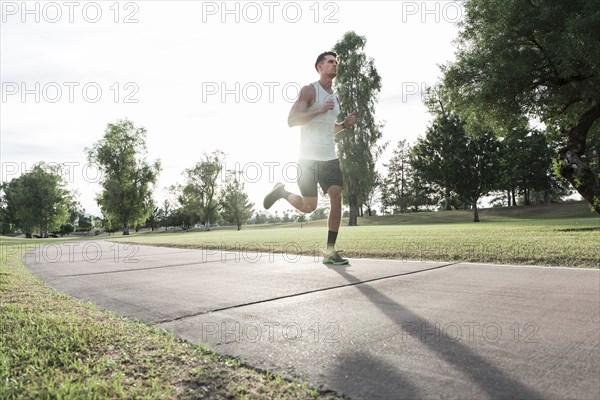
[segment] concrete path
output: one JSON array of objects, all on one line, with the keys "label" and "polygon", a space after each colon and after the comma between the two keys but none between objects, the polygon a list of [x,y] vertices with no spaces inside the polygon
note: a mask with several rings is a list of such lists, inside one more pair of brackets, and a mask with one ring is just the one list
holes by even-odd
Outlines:
[{"label": "concrete path", "polygon": [[349,266],[327,267],[318,258],[279,254],[193,250],[127,245],[100,241],[41,246],[24,256],[29,269],[54,288],[124,316],[137,318],[198,344],[203,343],[220,354],[237,357],[246,364],[300,380],[357,399],[451,398],[600,399],[600,270],[354,259]]}]

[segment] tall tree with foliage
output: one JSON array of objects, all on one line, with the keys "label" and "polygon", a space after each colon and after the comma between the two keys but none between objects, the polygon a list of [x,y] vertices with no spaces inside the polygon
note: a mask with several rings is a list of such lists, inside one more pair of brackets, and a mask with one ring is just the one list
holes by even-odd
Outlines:
[{"label": "tall tree with foliage", "polygon": [[531,193],[546,193],[546,199],[550,199],[552,192],[559,189],[552,177],[552,162],[553,148],[546,135],[541,131],[529,128],[525,125],[520,125],[503,134],[500,149],[500,187],[507,192],[508,204],[516,205],[517,192],[522,196],[524,205],[532,205]]},{"label": "tall tree with foliage", "polygon": [[253,208],[254,204],[250,202],[247,193],[245,192],[243,183],[240,183],[236,176],[230,176],[229,180],[223,189],[220,202],[221,214],[224,220],[237,226],[237,230],[241,230],[242,225],[247,222],[253,214]]},{"label": "tall tree with foliage", "polygon": [[400,140],[393,152],[392,157],[388,163],[384,164],[387,168],[387,174],[383,182],[383,192],[382,201],[385,208],[391,208],[395,214],[398,212],[403,213],[407,212],[411,203],[412,187],[412,168],[410,164],[410,153],[411,149],[406,140]]},{"label": "tall tree with foliage", "polygon": [[360,207],[366,200],[375,182],[376,177],[375,164],[384,147],[377,144],[382,135],[382,124],[375,121],[375,106],[381,87],[381,79],[375,67],[373,58],[368,58],[363,50],[366,44],[366,38],[351,31],[346,33],[341,40],[336,43],[333,49],[337,54],[339,66],[335,82],[335,89],[340,100],[341,115],[347,115],[356,111],[356,123],[352,129],[342,133],[338,145],[338,153],[342,170],[344,175],[344,198],[349,206],[349,225],[356,226]]},{"label": "tall tree with foliage", "polygon": [[377,203],[381,203],[383,200],[383,178],[379,172],[376,171],[373,184],[363,204],[366,209],[368,216],[372,216],[374,212],[377,212],[374,208]]},{"label": "tall tree with foliage", "polygon": [[457,153],[460,151],[458,138],[464,138],[464,132],[461,124],[456,116],[443,112],[439,116],[435,117],[431,125],[427,130],[425,136],[418,139],[411,151],[411,165],[414,170],[414,174],[419,178],[421,183],[425,183],[432,187],[438,187],[443,193],[445,210],[451,210],[452,182],[455,178],[456,173]]},{"label": "tall tree with foliage", "polygon": [[444,209],[448,211],[452,209],[453,200],[452,196],[451,181],[455,175],[456,152],[460,150],[455,137],[464,137],[463,125],[456,114],[449,109],[447,103],[447,96],[442,85],[427,88],[424,103],[433,118],[431,125],[427,130],[425,137],[419,139],[412,149],[410,158],[415,178],[415,188],[419,193],[416,197],[421,198],[424,192],[430,195],[430,200],[425,202],[435,202],[435,192],[444,199]]},{"label": "tall tree with foliage", "polygon": [[136,127],[130,120],[120,120],[113,124],[108,124],[102,139],[95,143],[87,152],[90,163],[97,166],[102,175],[101,183],[102,191],[96,199],[105,217],[109,219],[113,225],[118,223],[122,228],[124,235],[128,235],[130,227],[144,222],[153,210],[152,192],[160,171],[160,162],[157,160],[152,163],[148,163],[145,158],[147,153],[146,144],[147,130],[142,127]]},{"label": "tall tree with foliage", "polygon": [[204,160],[197,163],[194,167],[185,170],[186,182],[182,190],[184,207],[189,210],[194,206],[205,226],[206,231],[210,230],[210,223],[216,221],[218,214],[219,201],[218,197],[225,154],[221,150],[217,150],[210,154],[204,154]]},{"label": "tall tree with foliage", "polygon": [[445,83],[457,108],[470,122],[477,120],[491,124],[514,125],[515,116],[536,117],[546,125],[548,134],[559,133],[562,139],[555,163],[555,171],[563,177],[577,190],[596,212],[600,214],[600,171],[593,161],[594,147],[594,132],[598,130],[600,114],[600,3],[596,0],[577,0],[556,2],[552,0],[495,2],[487,0],[467,0],[464,5],[465,18],[462,24],[456,62],[445,68]]},{"label": "tall tree with foliage", "polygon": [[498,169],[499,145],[494,133],[488,130],[473,136],[463,135],[460,150],[462,151],[457,154],[456,172],[453,180],[451,180],[451,189],[458,194],[460,198],[472,207],[474,214],[473,222],[479,222],[478,203],[479,199],[491,192],[498,182]]},{"label": "tall tree with foliage", "polygon": [[446,110],[436,117],[424,138],[419,138],[412,151],[411,164],[414,168],[414,174],[424,181],[442,187],[447,195],[446,203],[449,208],[449,193],[455,193],[463,201],[470,205],[474,211],[474,223],[479,221],[477,201],[498,186],[499,169],[498,162],[499,145],[493,134],[488,131],[472,136],[467,135],[464,128],[464,124],[457,115]]},{"label": "tall tree with foliage", "polygon": [[58,232],[61,226],[67,222],[69,209],[74,202],[73,196],[66,187],[66,183],[57,166],[52,166],[41,163],[34,166],[30,172],[25,173],[9,182],[3,184],[2,190],[4,194],[3,198],[5,218],[23,231],[27,237],[31,237],[32,233],[37,229],[42,237],[46,237],[49,232]]},{"label": "tall tree with foliage", "polygon": [[9,213],[6,194],[7,182],[0,183],[0,235],[6,235],[13,232],[15,228],[14,217],[11,215]]}]

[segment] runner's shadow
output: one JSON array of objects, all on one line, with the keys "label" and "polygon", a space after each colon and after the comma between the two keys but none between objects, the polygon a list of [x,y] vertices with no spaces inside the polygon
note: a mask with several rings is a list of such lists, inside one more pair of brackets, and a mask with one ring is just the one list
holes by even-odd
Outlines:
[{"label": "runner's shadow", "polygon": [[[385,315],[398,326],[399,330],[421,343],[466,376],[491,398],[496,399],[516,398],[523,399],[538,399],[543,397],[540,393],[512,377],[465,345],[448,336],[435,325],[398,303],[369,284],[361,284],[359,279],[340,266],[329,266],[327,267],[342,276],[375,305]],[[408,398],[423,397],[415,394],[417,389],[412,386],[407,387],[405,380],[398,383],[398,391]],[[432,340],[421,332],[437,332],[439,340]],[[419,327],[419,329],[406,329],[406,323]]]},{"label": "runner's shadow", "polygon": [[[360,350],[356,352],[351,352],[338,356],[336,372],[327,378],[328,386],[335,387],[338,394],[346,395],[352,398],[362,398],[360,394],[365,393],[365,398],[370,400],[389,399],[391,393],[395,399],[418,399],[423,397],[418,388],[397,370],[395,365],[368,352]],[[356,379],[357,375],[361,379]]]}]

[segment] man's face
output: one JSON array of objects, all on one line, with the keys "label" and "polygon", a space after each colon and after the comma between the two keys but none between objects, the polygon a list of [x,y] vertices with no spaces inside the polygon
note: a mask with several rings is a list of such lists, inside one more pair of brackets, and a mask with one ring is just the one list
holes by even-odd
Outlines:
[{"label": "man's face", "polygon": [[322,62],[318,65],[320,65],[320,73],[332,78],[336,77],[337,71],[337,65],[338,65],[336,57],[335,57],[331,55],[326,55]]}]

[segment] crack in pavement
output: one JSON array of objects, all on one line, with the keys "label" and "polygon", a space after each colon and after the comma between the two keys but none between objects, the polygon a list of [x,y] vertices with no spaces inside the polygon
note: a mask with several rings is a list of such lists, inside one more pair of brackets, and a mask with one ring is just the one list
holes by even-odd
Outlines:
[{"label": "crack in pavement", "polygon": [[[206,314],[244,307],[259,304],[271,302],[289,298],[297,297],[309,294],[349,287],[370,283],[377,281],[425,272],[439,269],[458,264],[460,262],[453,262],[426,269],[405,272],[388,276],[369,279],[336,286],[318,289],[292,294],[240,304],[209,310],[199,312],[161,320],[150,323],[156,325],[173,322]],[[334,269],[338,267],[330,267]]]},{"label": "crack in pavement", "polygon": [[167,265],[153,267],[137,268],[121,270],[114,270],[95,272],[84,273],[63,275],[58,275],[51,278],[77,277],[95,275],[99,275],[132,272],[159,269],[193,265],[215,263],[223,261],[218,260],[214,260],[212,261],[196,261],[187,263],[183,263]]}]

